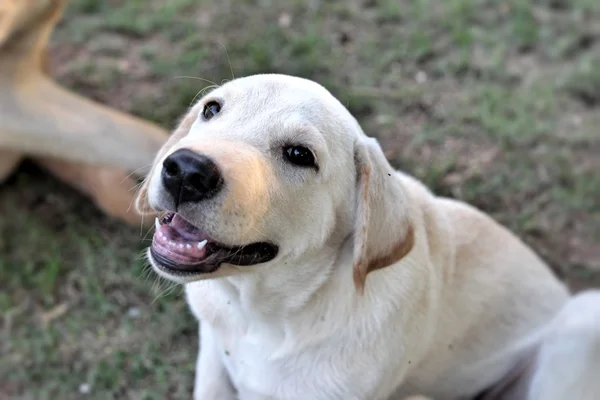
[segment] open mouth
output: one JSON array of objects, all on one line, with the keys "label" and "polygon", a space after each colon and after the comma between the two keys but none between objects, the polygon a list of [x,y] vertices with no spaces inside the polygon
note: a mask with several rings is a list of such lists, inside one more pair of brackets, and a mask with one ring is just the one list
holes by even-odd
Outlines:
[{"label": "open mouth", "polygon": [[208,273],[216,271],[222,263],[226,263],[241,266],[248,266],[266,262],[272,260],[277,255],[278,247],[270,243],[260,242],[237,246],[230,246],[219,243],[210,238],[209,235],[187,221],[177,213],[168,212],[156,221],[156,229],[150,250],[152,258],[161,268],[170,272],[181,273]]}]

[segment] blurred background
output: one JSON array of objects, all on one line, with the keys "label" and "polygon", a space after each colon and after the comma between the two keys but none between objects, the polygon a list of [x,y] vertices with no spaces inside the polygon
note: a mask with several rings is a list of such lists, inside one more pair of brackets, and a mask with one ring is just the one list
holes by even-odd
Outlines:
[{"label": "blurred background", "polygon": [[[576,290],[600,284],[600,2],[593,0],[384,0],[310,1],[240,0],[71,0],[51,40],[50,73],[66,86],[93,99],[147,119],[170,130],[202,88],[241,76],[264,72],[279,72],[311,78],[328,87],[358,118],[367,134],[378,137],[393,165],[421,179],[438,194],[462,199],[481,208],[521,236]],[[147,234],[101,214],[87,198],[26,162],[0,189],[0,398],[43,399],[178,399],[191,397],[197,340],[196,324],[187,310],[180,287],[158,283],[141,258]]]}]

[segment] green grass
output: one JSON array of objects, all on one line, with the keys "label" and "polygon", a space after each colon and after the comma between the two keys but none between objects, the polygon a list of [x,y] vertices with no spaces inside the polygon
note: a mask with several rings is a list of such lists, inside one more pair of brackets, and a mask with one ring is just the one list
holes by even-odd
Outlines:
[{"label": "green grass", "polygon": [[[200,91],[210,84],[258,72],[281,72],[315,79],[331,89],[357,116],[368,134],[379,138],[393,164],[419,177],[438,193],[466,200],[492,214],[531,244],[574,289],[600,285],[600,70],[598,21],[600,4],[593,0],[506,0],[446,0],[370,0],[348,4],[341,2],[213,2],[205,0],[129,0],[125,1],[73,0],[52,39],[53,73],[62,83],[90,97],[157,122],[170,129]],[[179,288],[159,287],[141,259],[145,234],[102,216],[86,199],[34,168],[22,168],[0,192],[0,398],[44,399],[115,398],[149,399],[188,398],[191,390],[197,338],[196,325],[187,310]]]}]

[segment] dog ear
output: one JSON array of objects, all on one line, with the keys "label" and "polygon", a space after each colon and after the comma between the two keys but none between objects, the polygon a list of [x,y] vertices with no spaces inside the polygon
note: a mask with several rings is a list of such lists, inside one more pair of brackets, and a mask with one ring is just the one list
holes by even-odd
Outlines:
[{"label": "dog ear", "polygon": [[170,135],[168,139],[155,156],[151,169],[139,188],[134,200],[135,210],[141,215],[145,215],[154,214],[154,210],[150,206],[148,200],[148,193],[149,177],[153,176],[155,168],[160,168],[160,162],[162,159],[176,143],[188,134],[191,127],[197,116],[197,110],[194,108],[187,114],[178,126],[176,130]]},{"label": "dog ear", "polygon": [[355,160],[357,176],[356,215],[354,230],[354,254],[353,277],[356,288],[360,291],[364,290],[367,275],[372,271],[386,267],[397,262],[410,252],[414,244],[414,232],[409,216],[408,202],[401,183],[386,158],[377,141],[371,138],[364,138],[357,143],[355,149]]}]

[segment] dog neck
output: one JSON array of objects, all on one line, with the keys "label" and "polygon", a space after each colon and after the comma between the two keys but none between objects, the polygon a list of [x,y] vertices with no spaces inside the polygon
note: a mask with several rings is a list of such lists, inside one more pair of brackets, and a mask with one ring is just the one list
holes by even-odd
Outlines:
[{"label": "dog neck", "polygon": [[276,350],[278,357],[327,340],[336,332],[340,332],[349,319],[356,304],[353,297],[358,295],[353,285],[351,247],[353,241],[349,238],[336,247],[326,247],[313,254],[303,256],[302,263],[283,260],[279,264],[266,265],[252,272],[226,277],[190,283],[198,288],[195,294],[188,294],[192,311],[202,320],[207,322],[224,335],[231,335],[235,332],[242,335],[250,335],[265,341]]},{"label": "dog neck", "polygon": [[[228,291],[229,295],[234,297],[233,301],[238,302],[242,312],[246,314],[252,314],[262,319],[280,319],[303,313],[314,306],[316,302],[323,301],[331,291],[332,280],[338,286],[340,281],[347,281],[349,291],[353,291],[352,280],[352,260],[339,259],[345,254],[351,254],[340,249],[351,246],[350,240],[345,240],[340,244],[333,246],[327,246],[312,253],[303,255],[302,261],[284,259],[277,263],[257,268],[255,271],[221,279],[223,284],[230,287]],[[339,276],[334,279],[330,279],[334,274]]]}]

